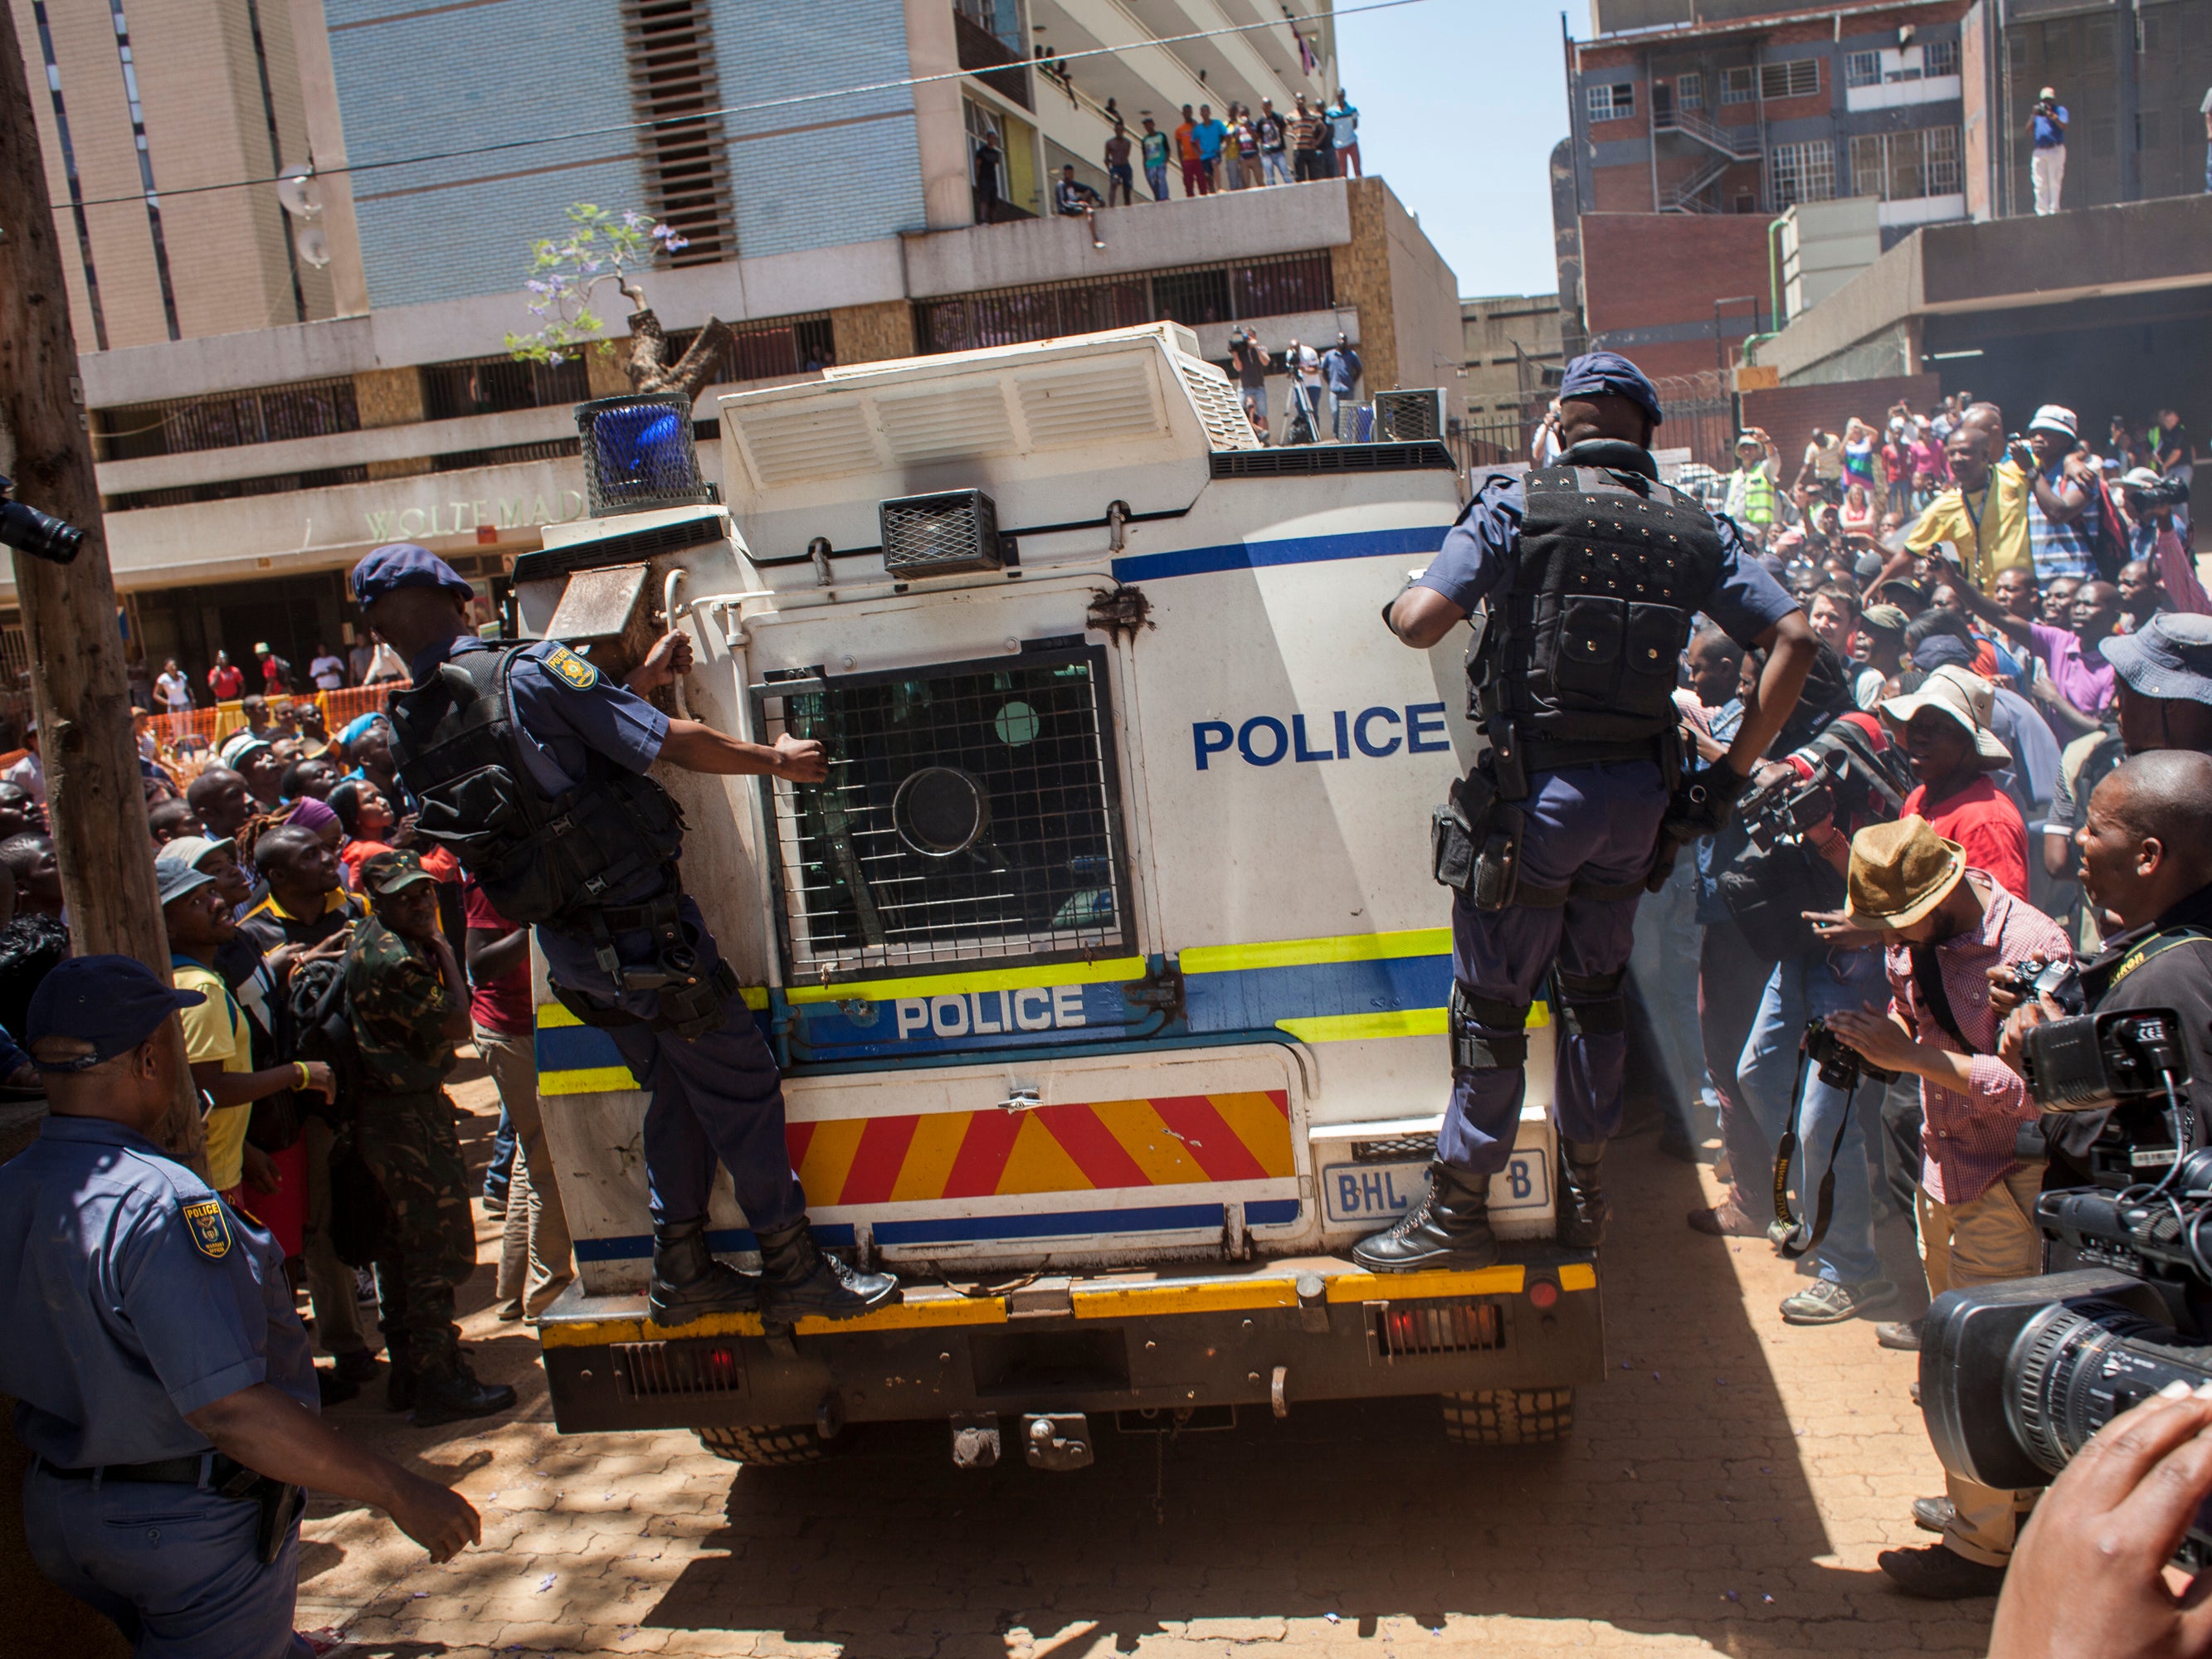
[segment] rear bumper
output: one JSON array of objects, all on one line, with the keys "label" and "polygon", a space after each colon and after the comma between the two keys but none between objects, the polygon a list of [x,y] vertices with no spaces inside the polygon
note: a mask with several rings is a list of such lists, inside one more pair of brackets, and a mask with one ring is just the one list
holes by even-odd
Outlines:
[{"label": "rear bumper", "polygon": [[795,1329],[768,1332],[757,1315],[723,1315],[669,1328],[650,1324],[639,1297],[589,1297],[573,1286],[544,1316],[539,1333],[557,1425],[563,1432],[718,1426],[785,1426],[814,1421],[921,1420],[969,1413],[1179,1408],[1573,1384],[1604,1374],[1601,1295],[1591,1255],[1538,1246],[1490,1269],[1372,1276],[1340,1258],[1315,1258],[1185,1273],[1041,1279],[996,1295],[976,1287],[909,1286],[904,1304],[847,1322],[802,1320]]}]

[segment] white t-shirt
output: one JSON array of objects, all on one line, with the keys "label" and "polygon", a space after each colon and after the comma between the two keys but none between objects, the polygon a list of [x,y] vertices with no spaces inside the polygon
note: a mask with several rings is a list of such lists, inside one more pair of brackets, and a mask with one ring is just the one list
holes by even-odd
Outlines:
[{"label": "white t-shirt", "polygon": [[388,679],[407,678],[407,670],[396,652],[386,643],[380,640],[376,643],[369,667],[364,678],[365,683],[373,683]]},{"label": "white t-shirt", "polygon": [[1319,354],[1310,345],[1302,345],[1298,350],[1297,368],[1300,380],[1310,390],[1318,391],[1322,386]]},{"label": "white t-shirt", "polygon": [[167,709],[174,712],[190,710],[191,702],[188,678],[180,672],[173,676],[165,673],[156,678],[155,685],[157,695]]},{"label": "white t-shirt", "polygon": [[27,754],[6,769],[3,780],[21,788],[42,806],[47,803],[47,793],[41,758],[36,752]]},{"label": "white t-shirt", "polygon": [[344,684],[344,665],[337,657],[324,654],[314,659],[310,665],[310,675],[317,688],[326,690],[342,689]]}]

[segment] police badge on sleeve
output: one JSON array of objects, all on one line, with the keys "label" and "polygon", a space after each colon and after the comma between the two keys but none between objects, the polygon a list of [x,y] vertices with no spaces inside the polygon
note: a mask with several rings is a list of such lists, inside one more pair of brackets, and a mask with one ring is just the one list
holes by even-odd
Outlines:
[{"label": "police badge on sleeve", "polygon": [[181,1211],[194,1247],[201,1255],[212,1261],[222,1261],[232,1249],[233,1237],[227,1212],[220,1200],[212,1198],[185,1204]]},{"label": "police badge on sleeve", "polygon": [[557,646],[543,658],[544,665],[564,683],[577,690],[590,690],[599,683],[599,673],[597,668],[565,646]]}]

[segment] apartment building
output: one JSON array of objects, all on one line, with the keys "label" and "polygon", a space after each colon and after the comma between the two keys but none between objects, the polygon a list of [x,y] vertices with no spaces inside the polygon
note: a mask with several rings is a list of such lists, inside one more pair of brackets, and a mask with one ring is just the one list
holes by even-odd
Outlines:
[{"label": "apartment building", "polygon": [[[1096,170],[1115,116],[1172,125],[1182,104],[1316,100],[1335,88],[1328,0],[854,0],[805,10],[744,0],[151,0],[68,13],[52,0],[12,0],[46,148],[118,586],[147,654],[198,664],[266,639],[296,662],[352,632],[341,573],[381,540],[422,540],[493,590],[543,526],[582,514],[573,403],[628,389],[619,360],[587,352],[554,367],[513,362],[501,339],[533,325],[523,289],[532,240],[561,234],[571,203],[642,210],[678,228],[688,245],[642,276],[650,302],[680,344],[713,316],[735,331],[698,403],[703,462],[714,475],[714,393],[845,365],[1173,317],[1222,360],[1232,327],[1252,327],[1270,347],[1346,332],[1360,345],[1372,386],[1455,385],[1460,338],[1454,277],[1381,180],[1329,180],[1121,209],[1099,216],[1101,250],[1077,222],[1042,216],[1042,179],[1065,161]],[[1000,222],[979,224],[971,157],[987,128],[1007,155]]]},{"label": "apartment building", "polygon": [[1968,211],[1961,165],[1966,124],[1960,20],[1967,0],[1919,0],[1815,9],[1763,0],[1592,0],[1590,39],[1565,43],[1575,200],[1580,216],[1584,315],[1593,342],[1632,353],[1655,374],[1688,375],[1729,366],[1746,337],[1776,327],[1776,276],[1766,226],[1791,205],[1848,197],[1874,198],[1885,246],[1919,225],[1964,218]]}]

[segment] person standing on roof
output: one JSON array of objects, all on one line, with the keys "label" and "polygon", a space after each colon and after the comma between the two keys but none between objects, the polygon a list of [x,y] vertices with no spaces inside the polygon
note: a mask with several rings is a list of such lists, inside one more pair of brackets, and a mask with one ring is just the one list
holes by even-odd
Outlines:
[{"label": "person standing on roof", "polygon": [[[1655,387],[1625,356],[1598,350],[1569,363],[1559,391],[1562,448],[1557,466],[1487,478],[1431,564],[1384,609],[1384,622],[1406,645],[1426,651],[1480,611],[1476,642],[1468,659],[1471,707],[1491,749],[1452,792],[1437,837],[1437,878],[1453,887],[1454,986],[1448,1023],[1453,1079],[1426,1195],[1402,1221],[1355,1247],[1355,1260],[1373,1272],[1488,1265],[1498,1254],[1487,1215],[1490,1182],[1510,1161],[1524,1092],[1528,1015],[1540,988],[1559,1018],[1555,1107],[1563,1151],[1558,1240],[1571,1248],[1595,1249],[1607,1221],[1600,1160],[1621,1118],[1626,1021],[1622,985],[1637,906],[1665,836],[1673,847],[1720,828],[1791,710],[1820,648],[1802,611],[1758,562],[1740,527],[1660,482],[1650,444],[1662,416]],[[1768,652],[1755,702],[1720,760],[1691,769],[1674,696],[1679,657],[1701,611],[1740,645]]]}]

